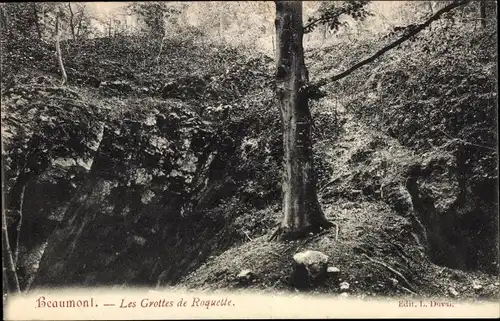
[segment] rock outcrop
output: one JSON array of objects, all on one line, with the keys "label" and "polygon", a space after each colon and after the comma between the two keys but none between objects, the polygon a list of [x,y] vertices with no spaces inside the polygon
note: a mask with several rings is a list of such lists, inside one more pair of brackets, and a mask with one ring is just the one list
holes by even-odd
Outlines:
[{"label": "rock outcrop", "polygon": [[[165,280],[175,281],[192,266],[203,260],[210,252],[210,240],[214,241],[224,237],[223,229],[225,224],[222,217],[204,217],[202,211],[205,205],[195,201],[195,195],[203,195],[207,189],[213,189],[213,163],[217,156],[216,148],[211,148],[212,133],[206,125],[184,106],[166,103],[158,106],[146,115],[129,115],[122,122],[108,123],[87,178],[68,206],[61,224],[50,237],[34,283],[33,287],[65,285],[143,284],[155,284],[161,271]],[[202,202],[211,202],[212,198],[208,197]]]},{"label": "rock outcrop", "polygon": [[292,277],[293,283],[297,288],[307,288],[318,284],[325,280],[327,275],[328,261],[329,257],[322,252],[309,250],[297,253],[293,256],[294,264],[294,268]]}]

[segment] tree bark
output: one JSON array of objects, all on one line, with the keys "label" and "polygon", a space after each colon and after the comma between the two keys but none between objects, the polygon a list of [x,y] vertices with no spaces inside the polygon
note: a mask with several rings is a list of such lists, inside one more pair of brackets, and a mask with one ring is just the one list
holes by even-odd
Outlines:
[{"label": "tree bark", "polygon": [[67,75],[64,66],[62,58],[62,55],[60,47],[60,43],[59,24],[59,13],[56,17],[56,31],[55,29],[56,35],[56,53],[60,70],[61,72],[62,77],[62,81],[61,86],[62,86],[66,83],[67,79]]},{"label": "tree bark", "polygon": [[333,225],[325,219],[316,194],[316,179],[313,164],[311,133],[311,121],[307,91],[308,73],[304,62],[303,41],[302,2],[298,1],[276,1],[276,18],[275,22],[277,43],[277,70],[276,74],[277,92],[280,108],[282,121],[284,154],[282,184],[282,202],[283,220],[281,225],[282,239],[290,239],[297,238]]}]

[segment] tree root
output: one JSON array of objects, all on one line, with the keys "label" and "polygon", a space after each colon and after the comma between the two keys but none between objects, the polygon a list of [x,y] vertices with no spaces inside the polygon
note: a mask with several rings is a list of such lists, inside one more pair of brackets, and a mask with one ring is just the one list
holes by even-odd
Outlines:
[{"label": "tree root", "polygon": [[[338,224],[325,220],[325,221],[313,228],[309,231],[315,234],[311,236],[303,243],[305,244],[318,237],[327,233],[330,228],[335,226],[336,230],[335,231],[335,241],[338,241],[339,228]],[[283,238],[284,229],[280,226],[275,229],[275,230],[268,240],[269,241],[277,240],[281,236],[282,240]],[[298,239],[309,234],[307,230],[295,233],[290,233],[291,235],[290,237],[286,237],[283,239]]]},{"label": "tree root", "polygon": [[338,240],[339,226],[337,223],[330,223],[333,224],[329,227],[318,233],[311,236],[303,242],[302,246],[303,245],[307,244],[314,240],[318,239],[319,237],[328,233],[330,228],[334,226],[335,228],[335,241],[337,241]]},{"label": "tree root", "polygon": [[399,288],[410,294],[414,295],[418,295],[418,294],[411,290],[403,286],[399,285]]},{"label": "tree root", "polygon": [[408,289],[413,292],[413,294],[419,295],[418,294],[407,279],[399,272],[390,266],[383,262],[374,259],[365,254],[363,254],[363,256],[372,262],[380,265],[384,267],[396,275],[400,280],[406,287]]},{"label": "tree root", "polygon": [[250,237],[246,231],[243,232],[246,237],[247,237],[249,241],[252,241],[252,237],[251,239]]},{"label": "tree root", "polygon": [[268,240],[269,241],[277,240],[277,239],[281,233],[282,232],[282,228],[281,227],[277,227],[271,236]]}]

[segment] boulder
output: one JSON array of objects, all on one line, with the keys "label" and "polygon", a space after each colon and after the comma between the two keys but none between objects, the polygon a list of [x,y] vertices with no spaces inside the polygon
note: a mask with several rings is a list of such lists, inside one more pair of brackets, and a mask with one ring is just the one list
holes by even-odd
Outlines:
[{"label": "boulder", "polygon": [[327,265],[329,257],[321,252],[308,250],[308,251],[296,253],[293,258],[294,262],[294,266],[292,279],[294,284],[297,288],[307,288],[318,284],[326,279],[328,267]]},{"label": "boulder", "polygon": [[238,274],[236,278],[239,283],[242,284],[247,284],[254,280],[255,278],[255,274],[250,270],[246,269],[244,270],[243,270]]},{"label": "boulder", "polygon": [[474,281],[472,285],[472,288],[476,291],[481,291],[483,288],[483,286],[476,281]]},{"label": "boulder", "polygon": [[390,284],[394,287],[398,286],[399,282],[397,279],[393,278],[389,278]]},{"label": "boulder", "polygon": [[448,291],[451,296],[453,297],[457,297],[459,294],[455,288],[451,287],[449,287]]},{"label": "boulder", "polygon": [[344,281],[344,283],[343,281],[340,285],[340,290],[343,292],[348,291],[350,287],[350,284],[349,283]]},{"label": "boulder", "polygon": [[339,281],[340,273],[340,269],[336,267],[331,266],[327,268],[327,274],[328,278],[333,280],[335,281]]}]

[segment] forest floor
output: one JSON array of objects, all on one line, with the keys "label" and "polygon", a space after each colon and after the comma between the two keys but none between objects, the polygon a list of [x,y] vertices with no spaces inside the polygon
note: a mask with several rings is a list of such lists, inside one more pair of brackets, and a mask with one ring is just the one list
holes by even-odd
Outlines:
[{"label": "forest floor", "polygon": [[[473,300],[477,299],[496,300],[500,297],[497,277],[478,272],[460,271],[436,265],[429,261],[415,234],[407,231],[411,225],[408,220],[393,209],[379,196],[367,196],[355,186],[357,180],[381,169],[381,164],[393,174],[401,167],[411,162],[415,155],[391,138],[365,126],[344,110],[338,110],[343,126],[339,140],[334,143],[328,138],[316,142],[315,150],[326,152],[334,179],[319,188],[321,200],[326,217],[339,226],[302,240],[282,242],[268,241],[273,229],[269,229],[266,235],[255,237],[249,235],[246,243],[234,247],[216,257],[212,257],[199,268],[179,282],[181,287],[211,290],[227,288],[236,289],[253,289],[265,291],[298,291],[291,283],[294,253],[308,250],[321,251],[329,256],[329,266],[340,268],[340,278],[338,282],[330,280],[309,291],[337,295],[341,294],[339,282],[349,282],[348,295],[359,298],[387,296],[406,296],[432,298],[444,300]],[[243,270],[250,270],[256,277],[250,284],[240,285],[236,276]],[[278,221],[280,213],[274,208],[267,208],[267,215],[274,216]],[[329,188],[332,184],[338,186],[334,197]],[[332,101],[325,99],[322,103],[335,108]],[[360,155],[369,155],[361,159]],[[249,219],[254,216],[248,213]]]},{"label": "forest floor", "polygon": [[[293,255],[298,252],[308,250],[320,251],[329,256],[329,265],[340,269],[339,281],[328,280],[309,292],[340,295],[339,282],[349,282],[348,294],[353,297],[363,298],[386,296],[408,296],[454,300],[498,300],[500,296],[498,277],[480,272],[469,272],[442,267],[430,262],[407,214],[399,212],[391,206],[394,199],[412,205],[398,173],[422,156],[402,146],[394,139],[365,125],[336,103],[333,97],[328,96],[317,102],[313,112],[314,117],[321,117],[321,113],[335,112],[339,118],[339,134],[334,136],[318,133],[315,139],[314,152],[319,155],[328,172],[320,177],[318,192],[325,216],[339,227],[330,229],[304,239],[295,241],[268,241],[277,226],[269,222],[279,222],[281,214],[278,204],[258,209],[250,210],[237,218],[244,229],[257,225],[265,227],[257,233],[245,233],[244,242],[237,240],[220,254],[219,249],[212,249],[212,255],[200,266],[173,285],[177,289],[219,289],[277,291],[298,291],[292,284]],[[82,99],[114,112],[122,112],[125,107],[131,108],[155,100],[162,101],[159,97],[149,97],[150,93],[141,93],[134,97],[104,95],[95,89],[79,85],[72,85],[66,87],[78,92]],[[167,79],[176,79],[181,71],[189,75],[189,70],[177,64],[182,61],[190,64],[191,68],[202,70],[204,66],[209,66],[205,52],[201,52],[198,67],[179,50],[179,54],[168,54],[169,59],[179,58],[164,66],[173,69],[160,76],[146,74],[152,78],[151,83],[162,83]],[[116,79],[123,80],[124,76],[113,74],[125,67],[114,68],[110,63],[101,68],[111,75],[101,75],[103,79]],[[241,284],[236,277],[242,270],[250,270],[256,277],[250,284]],[[55,86],[58,80],[39,72],[25,76],[33,80],[42,77]],[[263,100],[260,91],[255,91],[255,104]],[[24,84],[32,82],[24,79],[17,80]],[[230,87],[221,86],[220,91],[225,90]],[[235,82],[228,77],[228,83]],[[261,219],[261,224],[254,223]]]}]

